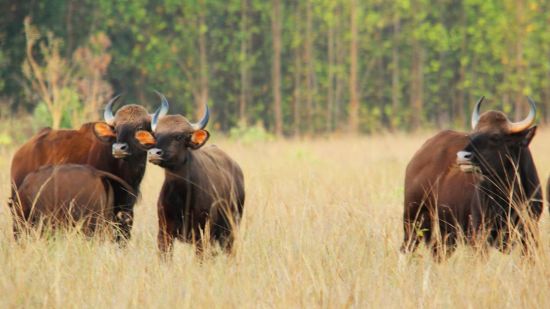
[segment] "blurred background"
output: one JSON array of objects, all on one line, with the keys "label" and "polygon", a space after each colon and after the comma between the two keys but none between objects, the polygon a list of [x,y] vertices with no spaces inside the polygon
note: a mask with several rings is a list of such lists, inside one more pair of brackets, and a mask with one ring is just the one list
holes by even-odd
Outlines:
[{"label": "blurred background", "polygon": [[539,122],[550,122],[550,1],[534,0],[371,0],[269,0],[141,0],[123,1],[101,0],[74,0],[24,1],[0,0],[0,144],[9,144],[25,138],[41,126],[78,127],[81,123],[99,119],[103,105],[115,94],[124,93],[122,102],[142,104],[152,110],[160,102],[153,89],[163,92],[170,100],[172,113],[183,113],[194,120],[207,102],[214,113],[210,128],[230,135],[275,136],[314,136],[341,132],[366,133],[377,131],[416,130],[420,128],[467,128],[471,107],[481,95],[487,96],[492,104],[517,119],[525,116],[525,95],[531,96],[539,103]]}]

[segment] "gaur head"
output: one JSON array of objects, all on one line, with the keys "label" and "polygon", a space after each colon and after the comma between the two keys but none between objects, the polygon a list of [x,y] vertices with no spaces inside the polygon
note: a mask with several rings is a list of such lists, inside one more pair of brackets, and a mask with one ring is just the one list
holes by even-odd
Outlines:
[{"label": "gaur head", "polygon": [[469,136],[470,141],[465,148],[457,153],[457,163],[463,172],[478,172],[484,175],[491,175],[506,176],[506,174],[513,175],[514,171],[518,164],[522,150],[528,147],[536,131],[537,126],[532,126],[535,120],[536,114],[536,106],[534,101],[529,97],[530,110],[529,115],[523,120],[519,122],[511,122],[504,113],[497,111],[490,111],[485,113],[480,116],[480,106],[484,98],[482,96],[476,105],[472,117],[472,125],[473,131]]},{"label": "gaur head", "polygon": [[164,96],[157,92],[161,99],[161,105],[152,116],[150,115],[145,108],[139,105],[132,104],[123,106],[113,116],[112,105],[121,97],[118,95],[109,101],[105,108],[104,115],[104,122],[99,122],[94,125],[94,132],[99,139],[106,142],[112,143],[112,153],[115,158],[123,159],[137,153],[146,151],[140,143],[137,136],[137,132],[143,132],[141,131],[151,132],[151,121],[154,116],[161,117],[167,113],[169,106],[168,102]]},{"label": "gaur head", "polygon": [[162,117],[155,115],[152,120],[152,124],[153,134],[147,131],[138,131],[140,143],[145,147],[150,148],[148,152],[148,159],[151,163],[156,164],[164,168],[173,168],[179,166],[185,162],[188,152],[198,149],[204,145],[209,138],[210,134],[205,128],[209,120],[210,116],[208,106],[205,106],[205,111],[201,120],[196,123],[192,123],[182,115],[169,115]]}]

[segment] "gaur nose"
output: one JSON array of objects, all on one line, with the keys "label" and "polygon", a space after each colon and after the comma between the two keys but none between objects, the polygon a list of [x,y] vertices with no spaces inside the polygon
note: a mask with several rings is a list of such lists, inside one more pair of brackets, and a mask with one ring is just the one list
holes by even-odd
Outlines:
[{"label": "gaur nose", "polygon": [[124,152],[128,151],[129,147],[127,143],[116,143],[112,145],[113,151],[120,151]]},{"label": "gaur nose", "polygon": [[150,149],[148,152],[150,156],[159,157],[161,157],[163,153],[162,149],[156,148],[152,148],[154,149]]},{"label": "gaur nose", "polygon": [[470,152],[466,151],[459,151],[457,154],[457,158],[461,160],[471,160],[473,156],[474,155]]}]

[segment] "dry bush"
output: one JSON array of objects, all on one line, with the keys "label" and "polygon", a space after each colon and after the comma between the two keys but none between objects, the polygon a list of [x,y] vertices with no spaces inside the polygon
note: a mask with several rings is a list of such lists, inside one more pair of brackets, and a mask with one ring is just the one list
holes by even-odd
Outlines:
[{"label": "dry bush", "polygon": [[[247,197],[244,215],[233,256],[219,255],[200,261],[190,245],[176,244],[173,261],[161,262],[156,251],[157,216],[156,201],[164,175],[162,169],[149,164],[142,187],[143,197],[137,206],[133,237],[128,247],[123,249],[112,243],[86,239],[72,234],[49,239],[36,239],[17,245],[12,238],[9,214],[6,207],[0,209],[0,307],[67,307],[71,308],[136,307],[143,308],[174,307],[391,307],[550,307],[550,246],[548,213],[545,209],[539,228],[541,236],[540,251],[535,262],[525,262],[517,248],[508,256],[491,249],[487,258],[478,258],[472,249],[461,246],[449,260],[440,264],[433,262],[429,251],[422,247],[413,258],[400,257],[399,248],[402,240],[403,188],[405,166],[413,154],[430,134],[406,135],[396,134],[355,138],[338,138],[310,141],[284,141],[244,144],[221,139],[218,144],[240,163],[245,174]],[[550,130],[541,130],[531,146],[543,184],[550,169]],[[1,199],[6,201],[9,185],[8,162],[0,160],[2,182]]]},{"label": "dry bush", "polygon": [[77,127],[87,121],[99,120],[100,110],[112,93],[112,88],[105,78],[112,58],[108,51],[111,44],[110,40],[105,33],[100,32],[91,36],[87,43],[75,50],[71,59],[64,57],[61,53],[63,43],[62,39],[55,37],[52,32],[41,33],[37,27],[33,25],[31,17],[26,17],[24,22],[26,42],[26,57],[22,70],[28,82],[26,86],[26,92],[37,105],[43,104],[47,110],[46,116],[51,119],[51,125],[54,130],[68,125],[64,123],[68,121],[72,127]]}]

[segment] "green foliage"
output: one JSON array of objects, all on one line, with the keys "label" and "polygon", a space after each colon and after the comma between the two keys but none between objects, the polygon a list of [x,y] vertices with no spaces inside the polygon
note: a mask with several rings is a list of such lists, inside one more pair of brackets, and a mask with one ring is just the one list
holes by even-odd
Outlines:
[{"label": "green foliage", "polygon": [[31,134],[37,130],[34,127],[33,119],[29,115],[19,119],[10,118],[3,116],[5,117],[0,118],[0,146],[7,146],[20,144],[27,140],[30,134]]},{"label": "green foliage", "polygon": [[0,145],[4,146],[8,146],[12,144],[13,143],[13,139],[12,138],[8,133],[4,132],[0,132]]},{"label": "green foliage", "polygon": [[[73,123],[73,119],[75,119],[75,114],[79,114],[83,107],[79,100],[78,94],[74,90],[67,88],[63,88],[61,94],[68,103],[65,110],[64,109],[61,121],[61,128],[72,128],[77,125]],[[36,129],[47,127],[51,126],[52,121],[52,117],[50,112],[46,105],[41,101],[35,108],[33,112],[33,124]]]},{"label": "green foliage", "polygon": [[241,142],[246,144],[250,144],[256,142],[263,142],[270,141],[274,140],[274,135],[266,131],[265,127],[260,123],[255,124],[257,125],[251,126],[246,126],[242,125],[234,127],[229,130],[229,135],[230,139]]},{"label": "green foliage", "polygon": [[38,128],[51,126],[52,119],[51,115],[47,107],[44,103],[39,103],[35,108],[33,112],[33,122],[36,126]]}]

